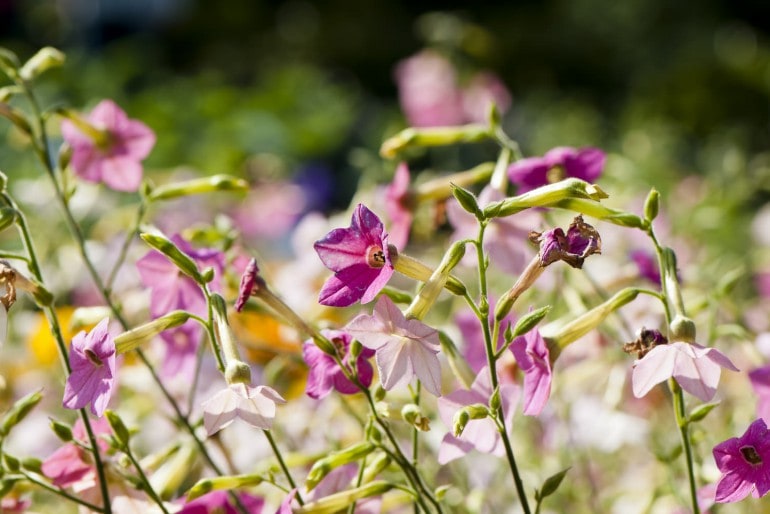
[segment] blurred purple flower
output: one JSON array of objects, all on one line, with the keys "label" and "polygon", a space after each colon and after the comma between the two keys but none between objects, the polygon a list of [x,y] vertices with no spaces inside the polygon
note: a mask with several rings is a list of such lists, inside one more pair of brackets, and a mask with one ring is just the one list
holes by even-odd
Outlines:
[{"label": "blurred purple flower", "polygon": [[465,116],[468,121],[482,124],[488,121],[490,107],[493,103],[497,108],[499,113],[505,113],[510,107],[512,102],[511,95],[507,88],[497,75],[487,71],[483,71],[474,75],[463,91],[463,109]]},{"label": "blurred purple flower", "polygon": [[[334,389],[343,394],[356,394],[360,389],[344,375],[343,371],[332,357],[320,350],[312,340],[308,340],[303,345],[303,357],[310,369],[306,387],[306,394],[312,398],[319,399],[328,395]],[[351,335],[344,331],[328,330],[321,330],[324,336],[337,346],[339,355],[342,357],[343,363],[349,366],[351,357],[349,353],[350,345],[352,339]],[[356,360],[356,368],[360,382],[367,387],[371,384],[373,376],[373,368],[367,359],[374,356],[375,352],[365,347]]]},{"label": "blurred purple flower", "polygon": [[653,255],[646,251],[639,249],[631,251],[629,255],[631,259],[637,266],[639,271],[639,275],[644,278],[657,285],[661,285],[661,278],[657,260]]},{"label": "blurred purple flower", "polygon": [[441,369],[437,354],[441,348],[437,331],[416,319],[407,319],[389,297],[382,295],[375,305],[373,315],[361,314],[348,323],[345,330],[367,347],[376,351],[376,361],[384,389],[389,390],[399,384],[409,382],[414,375],[422,382],[426,390],[437,396],[441,396]]},{"label": "blurred purple flower", "polygon": [[713,447],[713,456],[722,475],[717,483],[715,501],[719,503],[737,502],[743,499],[750,493],[757,498],[765,495],[770,489],[770,433],[763,419],[756,419],[741,437],[729,439]]},{"label": "blurred purple flower", "polygon": [[257,238],[277,239],[287,235],[305,210],[306,204],[305,192],[299,185],[286,182],[273,182],[271,183],[261,183],[250,191],[243,203],[237,207],[233,213],[233,218],[238,228],[246,237]]},{"label": "blurred purple flower", "polygon": [[764,367],[753,369],[748,374],[751,385],[758,398],[757,407],[757,416],[761,418],[766,422],[770,421],[770,366],[764,366]]},{"label": "blurred purple flower", "polygon": [[510,181],[518,186],[517,193],[521,194],[541,186],[556,182],[568,177],[578,178],[592,183],[601,175],[606,159],[606,155],[602,150],[590,147],[578,149],[569,147],[558,147],[550,150],[542,157],[532,157],[519,160],[511,164],[508,169],[508,174]]},{"label": "blurred purple flower", "polygon": [[714,396],[720,377],[722,367],[734,371],[739,371],[726,356],[714,348],[708,348],[694,343],[678,342],[655,346],[641,359],[635,361],[632,376],[633,393],[638,398],[643,397],[657,384],[673,377],[682,389],[706,402],[710,401]]},{"label": "blurred purple flower", "polygon": [[[501,457],[505,455],[502,439],[494,421],[489,418],[470,420],[460,436],[456,437],[450,432],[445,435],[439,448],[438,461],[442,465],[461,457],[473,449],[483,453],[489,453]],[[448,395],[438,399],[438,405],[439,415],[446,426],[453,427],[453,418],[456,412],[463,407],[475,404],[487,405],[493,392],[491,385],[488,368],[484,367],[479,372],[470,389],[459,389]],[[520,393],[519,387],[514,384],[501,384],[500,389],[500,394],[506,427],[510,427],[513,421],[514,409]]]},{"label": "blurred purple flower", "polygon": [[394,271],[388,247],[388,235],[384,230],[382,222],[375,214],[362,204],[358,204],[353,214],[350,227],[334,229],[323,238],[315,243],[314,247],[324,265],[336,273],[324,285],[319,295],[319,303],[330,306],[343,307],[351,305],[359,300],[363,303],[371,302],[389,280]]},{"label": "blurred purple flower", "polygon": [[765,298],[770,298],[770,272],[766,271],[755,273],[754,279],[755,285],[758,293],[760,297]]},{"label": "blurred purple flower", "polygon": [[[74,443],[67,443],[59,448],[42,462],[41,468],[43,475],[49,478],[55,486],[63,488],[72,487],[77,493],[96,486],[96,472],[91,455],[86,456],[86,450]],[[107,420],[103,418],[91,422],[92,429],[96,437],[98,449],[103,452],[107,450],[108,444],[106,440],[98,436],[110,434],[111,429]],[[88,438],[82,420],[78,419],[73,426],[72,433],[74,440],[81,442],[84,446],[88,446]]]},{"label": "blurred purple flower", "polygon": [[[332,494],[344,491],[348,489],[352,486],[353,479],[357,477],[358,473],[357,468],[359,467],[354,463],[350,463],[334,469],[319,482],[309,495],[308,500],[312,501],[319,500]],[[378,497],[367,497],[356,502],[355,514],[380,514],[382,500]],[[276,514],[284,514],[280,512]]]},{"label": "blurred purple flower", "polygon": [[[177,511],[177,514],[239,514],[240,511],[235,508],[230,502],[230,497],[228,491],[222,490],[215,490],[184,504],[181,510]],[[237,495],[240,502],[246,509],[249,514],[262,514],[264,507],[264,501],[263,499],[244,492],[238,492]]]},{"label": "blurred purple flower", "polygon": [[[111,188],[120,191],[136,191],[140,185],[143,171],[141,161],[148,156],[156,140],[154,132],[142,122],[131,119],[112,100],[102,100],[85,119],[77,123],[66,119],[62,121],[61,128],[63,138],[72,149],[71,164],[76,175],[84,180],[92,182],[102,182]],[[93,130],[80,130],[79,123],[90,125]]]},{"label": "blurred purple flower", "polygon": [[523,336],[515,338],[510,346],[519,367],[524,374],[523,395],[523,413],[527,415],[536,416],[540,414],[550,396],[552,376],[549,350],[545,341],[537,329],[533,329]]},{"label": "blurred purple flower", "polygon": [[165,353],[161,367],[161,375],[165,377],[174,377],[178,375],[193,378],[195,371],[197,349],[202,337],[202,327],[195,321],[189,320],[181,326],[161,332],[160,336],[165,346]]},{"label": "blurred purple flower", "polygon": [[80,409],[90,403],[90,410],[96,417],[101,417],[106,409],[112,395],[115,385],[116,359],[114,341],[108,330],[109,318],[101,320],[87,335],[83,330],[73,338],[70,348],[69,357],[71,373],[67,378],[64,391],[63,406],[70,409]]},{"label": "blurred purple flower", "polygon": [[385,207],[388,217],[391,222],[389,233],[389,241],[399,249],[403,249],[407,244],[413,219],[412,207],[410,204],[410,193],[409,189],[410,181],[410,174],[409,169],[406,163],[400,163],[396,169],[393,180],[385,189]]},{"label": "blurred purple flower", "polygon": [[276,403],[287,403],[274,389],[267,386],[252,387],[243,383],[233,383],[202,403],[204,414],[204,426],[209,436],[230,425],[236,418],[240,418],[251,426],[265,430],[270,430],[276,411]]}]

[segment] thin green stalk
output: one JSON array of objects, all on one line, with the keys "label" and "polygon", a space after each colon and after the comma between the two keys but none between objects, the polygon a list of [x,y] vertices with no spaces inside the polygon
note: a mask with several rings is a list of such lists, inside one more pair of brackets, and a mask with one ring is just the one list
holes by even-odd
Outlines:
[{"label": "thin green stalk", "polygon": [[694,472],[693,455],[689,434],[689,423],[686,416],[685,405],[682,389],[673,378],[668,382],[673,394],[673,402],[676,421],[679,429],[686,458],[690,493],[692,501],[693,514],[700,514],[700,510],[697,497],[697,486]]},{"label": "thin green stalk", "polygon": [[[418,464],[419,450],[419,432],[416,427],[412,427],[412,464],[416,469]],[[412,395],[413,403],[419,406],[420,395],[421,385],[420,381],[418,380],[416,385],[416,389]],[[419,509],[416,503],[414,506],[415,514],[418,514]]]},{"label": "thin green stalk", "polygon": [[119,252],[118,257],[111,270],[105,283],[105,287],[108,294],[111,294],[115,279],[127,256],[128,250],[140,226],[147,208],[147,204],[145,198],[142,196],[136,215],[135,221],[132,227],[127,233]]},{"label": "thin green stalk", "polygon": [[286,477],[292,489],[296,490],[295,496],[300,506],[304,505],[304,502],[300,494],[296,484],[283,458],[281,453],[274,440],[270,431],[268,430],[262,430],[266,437],[280,466]]},{"label": "thin green stalk", "polygon": [[142,483],[144,484],[143,489],[158,506],[164,514],[169,514],[162,500],[152,486],[148,478],[144,472],[140,464],[136,459],[127,443],[124,452],[127,456],[136,470]]},{"label": "thin green stalk", "polygon": [[39,479],[34,475],[20,469],[20,473],[29,481],[40,487],[64,498],[87,508],[92,511],[104,513],[105,509],[81,499],[81,498],[70,494],[63,489],[51,485],[44,481]]}]

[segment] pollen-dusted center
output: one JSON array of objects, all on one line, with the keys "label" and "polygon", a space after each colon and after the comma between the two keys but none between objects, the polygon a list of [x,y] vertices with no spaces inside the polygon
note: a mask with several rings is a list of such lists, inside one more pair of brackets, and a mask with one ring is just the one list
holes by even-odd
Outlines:
[{"label": "pollen-dusted center", "polygon": [[97,366],[102,366],[103,364],[102,360],[98,357],[94,351],[90,349],[86,349],[85,348],[84,353],[87,359],[92,363]]},{"label": "pollen-dusted center", "polygon": [[375,268],[380,268],[384,267],[385,263],[385,255],[381,247],[375,246],[371,246],[367,251],[367,263],[370,267]]},{"label": "pollen-dusted center", "polygon": [[740,447],[740,451],[746,461],[751,464],[762,464],[762,459],[754,447],[749,445],[749,446]]}]

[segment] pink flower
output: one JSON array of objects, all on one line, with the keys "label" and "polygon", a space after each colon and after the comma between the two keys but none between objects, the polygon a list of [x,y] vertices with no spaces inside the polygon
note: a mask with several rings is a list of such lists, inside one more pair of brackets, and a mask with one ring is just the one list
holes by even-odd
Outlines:
[{"label": "pink flower", "polygon": [[396,169],[393,181],[389,184],[385,190],[385,208],[388,216],[391,222],[389,233],[389,241],[399,249],[403,249],[407,244],[411,227],[413,221],[413,217],[409,187],[410,183],[410,174],[409,169],[406,163],[400,163]]},{"label": "pink flower", "polygon": [[261,279],[259,276],[259,270],[256,259],[252,258],[249,261],[242,275],[239,287],[239,294],[234,307],[237,312],[241,312],[248,299],[252,294],[256,285],[258,284]]},{"label": "pink flower", "polygon": [[[63,137],[72,149],[71,163],[76,175],[84,180],[92,182],[102,182],[111,188],[120,191],[136,191],[140,184],[143,171],[141,161],[147,157],[155,143],[155,136],[152,130],[140,121],[129,119],[124,111],[110,100],[102,100],[82,122],[78,123],[68,120],[62,121],[61,128]],[[80,123],[91,125],[92,130],[81,130]]]},{"label": "pink flower", "polygon": [[633,262],[637,265],[640,276],[657,285],[661,285],[661,278],[657,260],[653,255],[646,251],[638,249],[631,251],[629,256]]},{"label": "pink flower", "polygon": [[578,215],[570,225],[566,234],[559,227],[547,231],[543,233],[531,232],[529,237],[531,241],[539,243],[540,247],[539,253],[541,264],[544,267],[560,260],[565,262],[571,266],[580,269],[588,256],[601,253],[601,237],[594,227],[584,222],[582,216]]},{"label": "pink flower", "polygon": [[744,435],[738,438],[731,438],[715,446],[713,450],[713,455],[717,465],[722,474],[717,484],[715,499],[718,503],[736,502],[742,500],[750,493],[757,498],[765,495],[770,489],[770,433],[763,419],[757,419],[748,428]]},{"label": "pink flower", "polygon": [[436,396],[440,396],[441,384],[441,369],[437,354],[440,348],[440,344],[437,331],[415,319],[406,319],[403,314],[388,297],[383,295],[378,299],[372,315],[361,314],[346,325],[345,330],[360,341],[362,345],[376,351],[376,361],[384,389],[389,390],[398,385],[410,381],[413,376],[417,376],[427,390]]},{"label": "pink flower", "polygon": [[287,403],[274,389],[267,386],[252,387],[242,383],[234,383],[217,393],[202,404],[204,411],[204,426],[209,436],[230,425],[236,418],[240,418],[251,426],[265,430],[270,430],[276,411],[276,403]]},{"label": "pink flower", "polygon": [[[340,367],[332,357],[321,350],[310,340],[303,343],[303,357],[310,368],[306,388],[306,394],[312,398],[319,399],[328,395],[334,389],[343,394],[354,394],[359,392],[359,388],[347,378]],[[337,346],[338,352],[343,358],[343,362],[351,371],[349,349],[352,337],[344,331],[322,330],[324,336]],[[367,387],[371,384],[373,376],[373,368],[367,359],[376,353],[372,350],[365,347],[356,360],[357,376],[362,385]]]},{"label": "pink flower", "polygon": [[314,247],[324,265],[336,273],[324,285],[319,295],[319,303],[330,306],[343,307],[351,305],[359,300],[363,303],[371,302],[389,280],[394,271],[388,247],[388,235],[384,230],[381,220],[371,211],[362,204],[358,204],[353,214],[350,228],[335,228],[323,238],[315,243]]},{"label": "pink flower", "polygon": [[590,147],[579,149],[568,147],[557,147],[549,151],[542,157],[532,157],[519,160],[511,164],[508,169],[508,175],[511,181],[518,186],[517,192],[521,194],[541,186],[556,182],[568,177],[578,178],[593,183],[602,173],[606,157],[605,153],[599,149]]},{"label": "pink flower", "polygon": [[710,401],[715,394],[722,368],[734,371],[739,371],[726,356],[714,348],[707,348],[694,343],[674,342],[653,347],[644,357],[635,362],[632,377],[633,393],[638,398],[643,397],[657,384],[673,377],[684,390],[705,402]]},{"label": "pink flower", "polygon": [[504,113],[510,108],[512,101],[511,95],[507,88],[497,75],[487,71],[483,71],[474,75],[463,91],[462,105],[465,116],[468,121],[478,123],[486,123],[488,119],[491,104],[495,105],[500,113]]},{"label": "pink flower", "polygon": [[[344,491],[352,487],[354,478],[356,478],[358,473],[358,466],[354,463],[350,463],[336,468],[323,478],[316,486],[308,497],[308,501],[317,501],[332,494]],[[377,497],[371,497],[362,499],[356,502],[355,514],[380,514],[382,499]],[[278,514],[284,514],[280,510]]]},{"label": "pink flower", "polygon": [[[441,465],[461,457],[473,449],[483,453],[489,453],[501,457],[505,455],[502,439],[493,420],[489,418],[482,419],[471,419],[459,437],[455,437],[451,432],[445,435],[439,448],[438,461]],[[460,389],[448,395],[438,399],[439,415],[446,426],[453,427],[453,418],[456,412],[463,407],[475,404],[487,405],[493,392],[491,385],[488,368],[484,367],[479,372],[472,385],[470,390]],[[513,384],[501,384],[500,389],[500,394],[506,426],[510,427],[513,420],[514,408],[519,396],[519,387]]]},{"label": "pink flower", "polygon": [[102,416],[110,400],[115,384],[115,343],[108,331],[109,318],[105,318],[94,327],[90,333],[80,332],[73,339],[70,347],[69,360],[72,372],[68,377],[64,388],[63,406],[70,409],[80,409],[90,403],[90,411],[98,417]]},{"label": "pink flower", "polygon": [[[43,461],[42,466],[42,471],[45,476],[51,479],[54,485],[61,488],[72,487],[75,491],[80,492],[96,486],[96,471],[93,464],[92,456],[85,457],[86,450],[73,443],[68,443],[61,447]],[[103,452],[107,450],[108,446],[107,442],[99,436],[112,433],[107,419],[100,419],[92,422],[92,428],[97,439],[99,450]],[[88,437],[82,422],[79,418],[73,428],[73,438],[84,445],[88,446]]]},{"label": "pink flower", "polygon": [[510,346],[519,367],[524,372],[523,396],[524,394],[523,413],[527,415],[537,416],[542,411],[550,395],[551,388],[552,374],[549,351],[547,345],[537,329],[533,329],[526,334],[515,339]]},{"label": "pink flower", "polygon": [[[454,318],[455,324],[459,330],[461,335],[461,340],[464,344],[462,348],[462,353],[468,364],[474,372],[479,373],[481,369],[487,366],[487,360],[483,330],[479,319],[472,310],[467,309],[458,313]],[[495,348],[497,350],[501,347],[504,341],[504,328],[515,323],[515,316],[509,313],[501,320],[500,324],[501,328]],[[488,299],[489,304],[490,318],[493,316],[496,301],[490,297]]]},{"label": "pink flower", "polygon": [[758,396],[757,411],[758,416],[767,422],[770,420],[770,366],[766,366],[761,368],[753,369],[748,373],[751,384],[754,391]]},{"label": "pink flower", "polygon": [[[189,502],[185,503],[181,510],[177,511],[177,514],[238,514],[240,511],[235,508],[230,502],[228,491],[222,490],[217,490],[206,494]],[[237,493],[240,502],[250,514],[259,514],[263,511],[264,505],[264,499],[242,492]]]}]

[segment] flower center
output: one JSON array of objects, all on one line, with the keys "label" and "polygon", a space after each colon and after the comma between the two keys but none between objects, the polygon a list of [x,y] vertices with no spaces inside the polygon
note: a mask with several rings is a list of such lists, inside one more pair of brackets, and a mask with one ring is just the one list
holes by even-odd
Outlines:
[{"label": "flower center", "polygon": [[740,451],[744,459],[749,463],[755,465],[763,463],[761,457],[753,446],[745,446],[740,448]]},{"label": "flower center", "polygon": [[370,267],[375,268],[383,268],[386,262],[384,252],[381,247],[375,246],[371,246],[367,251],[367,263]]},{"label": "flower center", "polygon": [[103,364],[102,360],[101,360],[93,350],[89,349],[84,349],[84,353],[86,357],[90,362],[96,366],[101,367]]},{"label": "flower center", "polygon": [[546,179],[549,184],[555,183],[560,181],[566,178],[566,169],[562,166],[558,165],[549,169],[546,173]]}]

